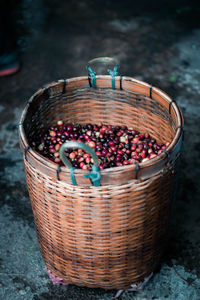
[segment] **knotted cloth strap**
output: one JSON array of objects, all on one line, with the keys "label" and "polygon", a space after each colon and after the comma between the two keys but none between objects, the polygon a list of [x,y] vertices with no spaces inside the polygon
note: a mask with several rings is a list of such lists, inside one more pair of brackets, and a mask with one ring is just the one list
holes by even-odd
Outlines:
[{"label": "knotted cloth strap", "polygon": [[88,66],[89,76],[89,77],[92,81],[92,87],[95,88],[96,88],[96,72],[94,72],[90,66]]},{"label": "knotted cloth strap", "polygon": [[85,175],[84,176],[85,178],[89,178],[92,182],[94,186],[100,186],[100,181],[99,181],[101,177],[101,175],[99,171],[99,168],[94,165],[92,167],[92,171]]},{"label": "knotted cloth strap", "polygon": [[118,71],[117,70],[119,66],[120,65],[116,65],[113,70],[111,69],[109,69],[107,70],[109,74],[112,78],[112,89],[115,89],[115,76],[119,75],[118,74]]}]

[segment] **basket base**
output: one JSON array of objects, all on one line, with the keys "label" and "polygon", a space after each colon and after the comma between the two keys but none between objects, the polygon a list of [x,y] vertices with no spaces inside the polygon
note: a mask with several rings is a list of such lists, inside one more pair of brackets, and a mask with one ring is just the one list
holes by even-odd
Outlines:
[{"label": "basket base", "polygon": [[[131,288],[124,290],[118,290],[116,294],[113,299],[118,299],[121,295],[123,292],[128,291],[132,291],[136,292],[141,291],[151,278],[153,275],[153,271],[148,277],[144,278],[144,281],[137,284],[133,284],[132,283]],[[69,285],[67,284],[69,283],[63,282],[63,279],[52,274],[52,272],[48,269],[46,269],[47,273],[48,273],[49,277],[53,284]]]}]

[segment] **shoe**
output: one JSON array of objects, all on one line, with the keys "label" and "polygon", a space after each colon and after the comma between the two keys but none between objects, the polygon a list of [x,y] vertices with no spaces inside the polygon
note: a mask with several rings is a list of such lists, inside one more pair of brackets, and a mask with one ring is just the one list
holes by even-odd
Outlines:
[{"label": "shoe", "polygon": [[18,56],[16,52],[9,52],[11,53],[6,53],[0,56],[0,77],[7,76],[14,74],[19,71],[20,67],[20,62]]}]

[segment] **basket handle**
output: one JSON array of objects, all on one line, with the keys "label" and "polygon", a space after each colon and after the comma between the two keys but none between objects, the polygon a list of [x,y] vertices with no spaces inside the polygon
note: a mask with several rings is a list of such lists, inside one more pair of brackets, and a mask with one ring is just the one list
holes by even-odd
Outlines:
[{"label": "basket handle", "polygon": [[119,65],[119,61],[115,58],[109,57],[97,57],[99,58],[95,58],[89,61],[88,64],[89,65],[91,65],[97,63],[109,63],[107,64],[112,63],[118,65]]},{"label": "basket handle", "polygon": [[[94,88],[96,88],[96,74],[91,67],[91,65],[93,65],[99,63],[115,64],[115,65],[112,71],[112,69],[107,69],[108,72],[112,79],[112,89],[115,89],[115,76],[119,75],[117,70],[119,67],[119,63],[117,59],[109,57],[97,57],[99,58],[95,58],[89,61],[87,67],[89,74],[88,72],[88,77],[90,85]],[[93,85],[91,85],[90,80],[91,78],[92,84]]]},{"label": "basket handle", "polygon": [[91,171],[87,174],[83,176],[86,178],[90,178],[94,186],[100,186],[100,181],[101,175],[99,169],[99,163],[98,158],[95,153],[93,149],[84,143],[75,141],[68,141],[61,145],[59,152],[62,161],[69,169],[70,167],[70,174],[72,182],[73,185],[77,185],[75,178],[74,172],[75,168],[73,167],[71,163],[66,157],[64,153],[66,149],[76,148],[80,148],[84,150],[90,154],[94,161],[94,163],[92,166],[92,171]]}]

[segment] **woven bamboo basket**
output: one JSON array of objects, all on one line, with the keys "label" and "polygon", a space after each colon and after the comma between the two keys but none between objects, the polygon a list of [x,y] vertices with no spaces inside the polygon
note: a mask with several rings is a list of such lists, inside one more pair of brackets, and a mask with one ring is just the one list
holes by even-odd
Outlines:
[{"label": "woven bamboo basket", "polygon": [[[169,96],[159,89],[139,80],[130,77],[107,75],[92,76],[72,78],[51,83],[40,89],[30,98],[22,114],[19,129],[20,145],[23,153],[27,183],[35,222],[40,250],[47,268],[56,276],[60,277],[65,282],[81,286],[98,287],[109,289],[128,289],[131,285],[142,281],[153,272],[158,265],[164,249],[170,214],[170,207],[175,188],[177,168],[183,134],[183,119],[179,109],[176,104]],[[65,121],[83,124],[88,123],[101,123],[117,125],[125,125],[138,129],[141,133],[148,132],[158,140],[171,143],[166,151],[151,160],[135,165],[131,165],[106,169],[101,171],[100,186],[93,186],[90,179],[83,176],[89,172],[78,169],[74,172],[77,185],[72,185],[69,169],[65,165],[59,169],[57,165],[41,155],[29,146],[40,133],[46,132],[47,128],[61,119]]]}]

